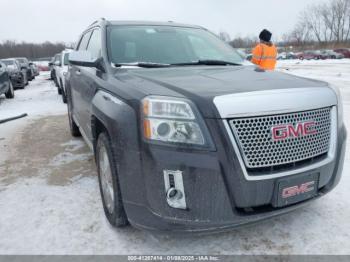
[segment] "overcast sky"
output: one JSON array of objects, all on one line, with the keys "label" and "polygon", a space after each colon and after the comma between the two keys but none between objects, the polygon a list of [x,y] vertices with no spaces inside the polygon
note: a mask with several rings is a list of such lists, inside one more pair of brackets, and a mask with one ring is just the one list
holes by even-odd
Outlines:
[{"label": "overcast sky", "polygon": [[299,12],[307,6],[321,0],[188,0],[58,0],[0,0],[1,15],[0,32],[0,41],[9,39],[14,40],[32,42],[41,42],[47,40],[53,42],[61,41],[66,42],[74,42],[82,31],[95,20],[101,17],[113,20],[134,20],[171,21],[201,25],[216,33],[223,31],[228,32],[232,38],[238,35],[245,36],[257,35],[261,29],[266,28],[274,33],[275,38],[292,29],[297,19]]}]

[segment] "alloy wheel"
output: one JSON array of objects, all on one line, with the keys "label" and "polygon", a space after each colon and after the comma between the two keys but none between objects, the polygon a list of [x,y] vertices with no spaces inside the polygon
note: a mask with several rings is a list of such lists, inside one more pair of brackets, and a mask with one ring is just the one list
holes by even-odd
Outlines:
[{"label": "alloy wheel", "polygon": [[112,214],[114,210],[114,193],[113,184],[112,173],[109,159],[105,145],[100,148],[99,155],[99,167],[101,183],[104,201],[109,213]]}]

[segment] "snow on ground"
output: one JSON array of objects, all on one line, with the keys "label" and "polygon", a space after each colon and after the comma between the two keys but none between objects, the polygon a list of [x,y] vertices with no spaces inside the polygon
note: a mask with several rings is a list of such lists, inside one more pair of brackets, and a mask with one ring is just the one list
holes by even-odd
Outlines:
[{"label": "snow on ground", "polygon": [[[29,111],[30,116],[26,119],[0,125],[0,254],[350,254],[350,190],[350,159],[347,153],[342,180],[336,189],[326,196],[295,212],[247,227],[236,229],[228,233],[204,236],[173,236],[153,234],[129,227],[124,229],[114,229],[110,227],[103,214],[95,168],[91,155],[81,139],[73,139],[69,136],[66,117],[57,115],[66,113],[66,108],[62,103],[53,84],[41,77],[24,90],[17,91],[15,100],[5,100],[0,96],[0,118]],[[279,64],[279,70],[294,74],[326,80],[339,87],[344,95],[344,116],[347,127],[350,128],[350,60],[340,61],[284,61]],[[7,148],[6,155],[2,149]]]},{"label": "snow on ground", "polygon": [[0,126],[0,132],[0,161],[4,161],[5,154],[1,152],[8,150],[6,143],[5,138],[9,139],[17,132],[18,132],[32,120],[43,116],[52,115],[59,115],[67,112],[67,107],[60,101],[62,101],[61,97],[57,95],[57,89],[52,81],[48,81],[49,76],[49,72],[44,72],[33,81],[23,89],[19,89],[15,90],[15,99],[6,99],[4,95],[0,95],[0,120],[16,116],[27,113],[28,117],[4,124]]},{"label": "snow on ground", "polygon": [[53,115],[62,114],[66,113],[67,109],[65,105],[60,101],[62,101],[61,97],[57,95],[57,88],[54,87],[54,83],[47,80],[49,77],[49,73],[45,72],[36,78],[34,82],[29,82],[29,86],[26,86],[24,90],[19,89],[15,90],[15,100],[5,99],[5,96],[0,96],[0,119],[2,119],[16,115],[27,113],[31,117]]}]

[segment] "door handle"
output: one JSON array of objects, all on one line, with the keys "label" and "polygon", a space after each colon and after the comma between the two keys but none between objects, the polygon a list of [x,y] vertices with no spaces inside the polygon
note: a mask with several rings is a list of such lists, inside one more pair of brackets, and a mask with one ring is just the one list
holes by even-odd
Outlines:
[{"label": "door handle", "polygon": [[81,71],[79,70],[77,70],[75,71],[76,75],[80,76],[81,75]]}]

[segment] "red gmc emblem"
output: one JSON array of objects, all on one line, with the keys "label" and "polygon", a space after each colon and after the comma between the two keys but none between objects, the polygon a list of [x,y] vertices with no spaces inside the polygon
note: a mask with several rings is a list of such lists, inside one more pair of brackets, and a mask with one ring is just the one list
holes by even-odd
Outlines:
[{"label": "red gmc emblem", "polygon": [[294,186],[283,189],[282,194],[282,198],[287,198],[295,196],[301,194],[309,192],[314,190],[314,187],[315,181],[309,181],[311,182],[304,183],[299,186]]},{"label": "red gmc emblem", "polygon": [[271,131],[272,133],[272,138],[274,141],[283,140],[289,138],[293,138],[315,134],[318,132],[315,128],[316,124],[313,120],[309,122],[299,123],[294,126],[295,125],[289,124],[276,126],[272,127]]}]

